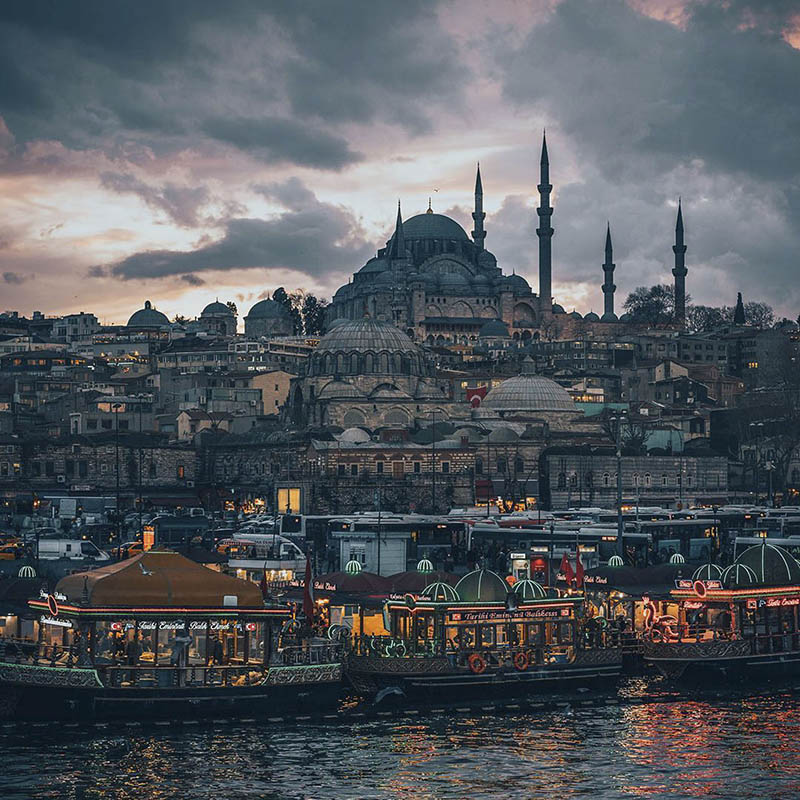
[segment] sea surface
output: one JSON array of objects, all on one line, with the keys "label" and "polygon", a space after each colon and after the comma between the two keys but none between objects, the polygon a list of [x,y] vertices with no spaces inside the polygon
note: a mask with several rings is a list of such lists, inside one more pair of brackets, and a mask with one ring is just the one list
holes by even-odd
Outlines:
[{"label": "sea surface", "polygon": [[42,798],[160,800],[164,798],[231,800],[261,798],[268,800],[377,799],[511,798],[597,798],[800,798],[800,698],[780,692],[770,696],[697,699],[591,708],[576,706],[552,711],[515,714],[448,713],[324,725],[277,726],[219,722],[211,725],[74,730],[54,726],[1,734],[0,798],[7,800]]}]

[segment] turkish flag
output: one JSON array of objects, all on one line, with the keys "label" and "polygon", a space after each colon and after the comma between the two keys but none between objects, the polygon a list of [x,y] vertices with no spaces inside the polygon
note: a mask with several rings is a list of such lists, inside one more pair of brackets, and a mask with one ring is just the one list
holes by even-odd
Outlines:
[{"label": "turkish flag", "polygon": [[573,571],[565,552],[562,557],[560,568],[561,573],[564,575],[567,585],[571,585],[573,578]]},{"label": "turkish flag", "polygon": [[576,580],[576,587],[581,588],[584,582],[584,568],[580,556],[579,551],[576,556],[576,570],[575,574]]}]

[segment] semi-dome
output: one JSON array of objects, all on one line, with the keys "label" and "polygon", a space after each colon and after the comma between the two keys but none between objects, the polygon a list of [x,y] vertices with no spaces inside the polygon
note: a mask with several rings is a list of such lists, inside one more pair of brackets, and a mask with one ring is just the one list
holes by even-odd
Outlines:
[{"label": "semi-dome", "polygon": [[789,552],[780,547],[765,542],[749,548],[740,554],[734,563],[748,567],[754,572],[759,583],[765,585],[793,585],[800,584],[800,565]]},{"label": "semi-dome", "polygon": [[717,565],[713,563],[707,563],[697,568],[692,577],[693,580],[720,580],[722,573],[722,569]]},{"label": "semi-dome", "polygon": [[337,380],[333,380],[321,388],[318,394],[318,399],[322,400],[345,399],[364,399],[365,395],[355,386],[344,381]]},{"label": "semi-dome", "polygon": [[285,317],[289,316],[288,308],[282,304],[270,299],[265,299],[256,303],[250,310],[247,317],[251,319],[272,319]]},{"label": "semi-dome", "polygon": [[380,273],[388,269],[388,262],[382,258],[372,258],[362,267],[358,270],[358,274]]},{"label": "semi-dome", "polygon": [[444,582],[439,581],[426,586],[421,593],[422,596],[434,602],[457,602],[461,599],[456,589]]},{"label": "semi-dome", "polygon": [[167,316],[154,308],[149,300],[146,300],[143,308],[135,312],[128,320],[127,327],[150,328],[159,328],[170,324]]},{"label": "semi-dome", "polygon": [[545,590],[539,583],[529,579],[524,579],[514,584],[513,590],[520,600],[527,601],[531,601],[546,598],[547,594]]},{"label": "semi-dome", "polygon": [[486,322],[480,329],[478,333],[478,337],[509,337],[509,333],[507,325],[501,319],[494,319]]},{"label": "semi-dome", "polygon": [[525,292],[530,291],[530,287],[527,281],[521,275],[512,274],[511,276],[507,276],[504,280],[505,285],[513,290]]},{"label": "semi-dome", "polygon": [[725,569],[720,575],[720,579],[725,589],[735,589],[753,585],[759,582],[755,572],[749,567],[743,564],[734,563]]},{"label": "semi-dome", "polygon": [[368,317],[359,320],[346,322],[338,326],[323,336],[315,350],[316,354],[328,352],[348,352],[357,351],[362,352],[387,350],[391,352],[419,353],[419,349],[405,333],[391,323]]},{"label": "semi-dome", "polygon": [[469,241],[469,237],[460,224],[453,219],[444,215],[433,213],[422,213],[403,221],[403,234],[406,241],[418,239],[451,240]]},{"label": "semi-dome", "polygon": [[232,316],[235,314],[230,307],[226,304],[218,301],[214,301],[206,306],[201,313],[201,317],[206,316],[210,316],[223,315]]},{"label": "semi-dome", "polygon": [[426,374],[425,360],[421,350],[405,333],[391,323],[369,317],[340,324],[326,333],[308,359],[307,375],[336,375],[343,376],[386,375],[412,375],[421,376]]},{"label": "semi-dome", "polygon": [[346,324],[349,320],[343,317],[339,317],[330,322],[327,327],[327,331],[330,331],[340,326],[341,325]]},{"label": "semi-dome", "polygon": [[440,274],[439,281],[440,286],[445,287],[462,287],[469,286],[470,279],[458,272],[449,272],[441,275]]},{"label": "semi-dome", "polygon": [[495,572],[485,569],[479,569],[466,574],[456,585],[455,589],[462,601],[471,602],[501,602],[506,600],[509,590],[505,581]]},{"label": "semi-dome", "polygon": [[579,320],[583,319],[583,318],[580,313],[574,310],[574,311],[569,314],[570,317],[574,319]]},{"label": "semi-dome", "polygon": [[363,429],[358,427],[351,427],[344,430],[338,437],[339,441],[353,443],[364,443],[372,440],[369,433]]},{"label": "semi-dome", "polygon": [[497,413],[511,413],[566,412],[579,413],[569,393],[553,380],[533,373],[533,365],[527,362],[523,365],[523,374],[505,380],[498,386],[488,392],[481,405]]}]

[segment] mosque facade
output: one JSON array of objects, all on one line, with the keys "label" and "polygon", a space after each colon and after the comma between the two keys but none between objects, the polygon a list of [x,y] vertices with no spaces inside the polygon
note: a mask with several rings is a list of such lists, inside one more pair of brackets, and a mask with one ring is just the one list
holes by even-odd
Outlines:
[{"label": "mosque facade", "polygon": [[[494,254],[487,249],[481,173],[478,166],[474,194],[473,229],[470,236],[454,219],[434,212],[429,203],[428,212],[403,220],[399,204],[394,232],[384,247],[335,292],[328,310],[328,325],[337,319],[358,320],[366,314],[375,319],[392,323],[416,342],[431,345],[475,345],[487,321],[497,320],[507,327],[511,339],[522,343],[541,338],[555,339],[585,333],[610,336],[629,330],[630,318],[616,314],[613,251],[610,228],[606,231],[605,258],[602,267],[602,315],[591,312],[584,316],[574,311],[568,315],[552,298],[552,215],[548,146],[543,139],[540,167],[538,218],[538,294],[521,275],[503,273]],[[675,326],[683,326],[685,310],[685,250],[682,215],[679,207],[675,247]]]}]

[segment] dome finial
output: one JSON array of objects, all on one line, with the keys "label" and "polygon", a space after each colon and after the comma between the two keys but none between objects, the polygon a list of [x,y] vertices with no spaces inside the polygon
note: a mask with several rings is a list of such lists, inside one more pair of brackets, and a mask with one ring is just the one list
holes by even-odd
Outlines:
[{"label": "dome finial", "polygon": [[429,195],[429,199],[428,206],[426,213],[429,214],[433,214],[432,207],[431,201],[432,199]]}]

